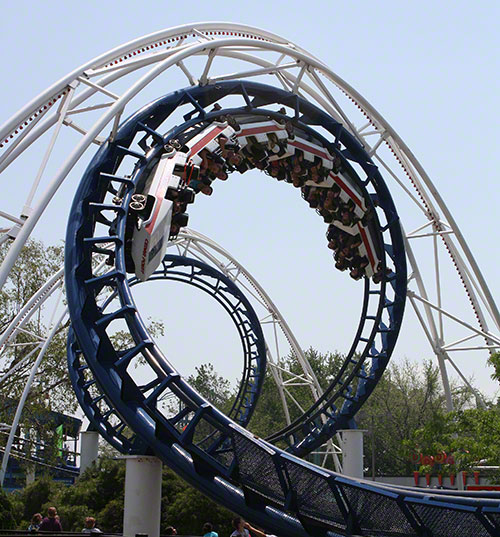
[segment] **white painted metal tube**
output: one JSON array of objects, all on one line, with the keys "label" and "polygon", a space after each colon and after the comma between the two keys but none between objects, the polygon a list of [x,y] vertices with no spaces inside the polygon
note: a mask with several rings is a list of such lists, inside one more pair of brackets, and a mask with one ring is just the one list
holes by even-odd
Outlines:
[{"label": "white painted metal tube", "polygon": [[[262,38],[257,45],[263,49],[273,50],[267,39],[276,43],[283,43],[288,51],[288,55],[298,57],[302,49],[271,33],[247,26],[228,23],[194,23],[154,33],[137,39],[114,49],[89,62],[57,83],[27,106],[2,127],[0,134],[8,134],[10,128],[15,128],[18,122],[36,106],[42,104],[59,90],[64,88],[72,80],[80,76],[86,70],[94,68],[130,51],[135,48],[184,33],[189,34],[194,33],[199,36],[205,31],[215,30],[219,32],[224,29],[223,35],[233,35],[239,32],[246,32]],[[378,111],[372,106],[352,87],[313,56],[306,54],[307,62],[319,69],[336,85],[353,98],[365,111],[378,129],[389,134],[395,150],[402,154],[404,160],[414,168],[421,177],[426,186],[454,229],[459,243],[485,295],[490,310],[497,326],[500,326],[500,315],[482,274],[467,245],[439,194],[421,166],[415,157],[401,139],[387,123]],[[425,192],[423,193],[429,206],[433,210],[433,202]],[[479,316],[482,317],[480,308],[472,296],[472,301]],[[415,173],[413,178],[419,188],[419,179]],[[480,320],[487,329],[484,317]],[[255,49],[255,41],[250,40]],[[226,45],[232,40],[226,39]]]},{"label": "white painted metal tube", "polygon": [[28,301],[21,309],[0,336],[0,353],[4,350],[4,346],[15,333],[17,329],[22,328],[29,320],[38,307],[46,301],[57,288],[61,285],[64,274],[63,269],[60,269],[48,279],[45,283]]},{"label": "white painted metal tube", "polygon": [[[0,271],[0,289],[2,288],[22,248],[48,204],[68,174],[84,152],[109,121],[117,114],[122,111],[126,104],[146,86],[164,71],[179,61],[200,51],[228,46],[253,44],[250,39],[236,39],[218,39],[205,43],[198,43],[187,49],[179,52],[164,60],[154,67],[126,91],[93,126],[80,141],[59,170],[47,188],[30,216],[23,225],[2,264]],[[322,64],[302,53],[296,51],[293,55],[299,60],[307,61],[317,68],[323,68]],[[266,49],[289,54],[291,50],[284,46],[272,43],[263,43]]]}]

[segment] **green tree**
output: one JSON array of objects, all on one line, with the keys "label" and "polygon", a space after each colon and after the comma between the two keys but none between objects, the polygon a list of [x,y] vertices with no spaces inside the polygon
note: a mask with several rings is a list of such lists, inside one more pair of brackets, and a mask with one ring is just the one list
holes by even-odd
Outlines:
[{"label": "green tree", "polygon": [[[49,410],[69,414],[76,412],[78,404],[68,376],[65,372],[67,367],[67,355],[66,351],[68,322],[54,336],[40,365],[22,414],[19,433],[24,434],[25,439],[19,447],[28,454],[34,449],[34,441],[40,442],[44,447],[44,461],[49,464],[56,464],[59,456],[59,439],[54,430],[54,425],[50,417]],[[0,364],[0,379],[9,371],[16,367],[15,373],[0,380],[0,422],[11,423],[19,400],[43,340],[48,331],[48,325],[52,322],[51,311],[46,312],[43,304],[37,312],[2,352],[2,358]],[[0,330],[5,328],[29,299],[63,264],[63,247],[55,246],[45,246],[41,241],[30,240],[22,250],[4,287],[0,292]],[[125,348],[133,343],[129,332],[117,330],[111,337],[118,349]],[[148,328],[153,338],[163,334],[163,323],[152,319],[148,319]],[[0,246],[0,263],[7,253],[7,246]],[[6,435],[0,435],[0,445],[6,445]],[[25,466],[24,462],[20,459],[20,465]]]},{"label": "green tree", "polygon": [[[268,366],[262,391],[255,411],[248,428],[259,437],[266,438],[271,432],[275,432],[286,426],[286,419],[280,395],[271,371],[271,366]],[[338,352],[328,353],[321,353],[311,347],[305,351],[305,355],[322,389],[326,389],[336,376],[344,360],[344,356]],[[285,393],[291,421],[301,416],[304,410],[308,409],[314,402],[311,386],[305,384],[301,386],[294,386],[292,395]],[[289,355],[279,360],[279,367],[293,375],[299,376],[303,375],[302,367],[294,354],[290,353]],[[283,373],[283,378],[287,379],[287,373]]]},{"label": "green tree", "polygon": [[[421,364],[404,361],[401,365],[391,364],[377,385],[373,393],[356,416],[356,421],[360,429],[371,431],[365,443],[365,463],[368,468],[368,475],[372,474],[372,448],[375,453],[375,475],[409,475],[413,469],[409,459],[409,443],[413,437],[414,431],[422,428],[429,423],[437,423],[441,416],[446,412],[445,397],[442,387],[438,368],[430,360]],[[472,397],[469,392],[457,388],[453,390],[454,407],[461,410],[468,405]]]},{"label": "green tree", "polygon": [[209,522],[213,524],[219,535],[228,535],[232,532],[231,525],[231,519],[234,515],[228,510],[220,506],[198,491],[184,482],[170,470],[164,471],[163,486],[162,516],[161,533],[165,532],[166,528],[172,524],[180,534],[189,535],[201,535],[203,524]]},{"label": "green tree", "polygon": [[13,512],[13,506],[10,500],[4,491],[0,490],[0,529],[3,530],[15,529],[15,520]]},{"label": "green tree", "polygon": [[44,509],[57,494],[58,490],[63,486],[57,483],[48,475],[44,475],[23,489],[15,491],[9,495],[12,505],[12,510],[16,523],[18,529],[26,530],[34,513],[45,512]]},{"label": "green tree", "polygon": [[[422,428],[415,430],[407,445],[427,454],[432,454],[442,451],[452,455],[456,462],[455,467],[457,471],[468,470],[477,465],[492,466],[498,466],[500,459],[500,409],[497,405],[489,409],[477,408],[472,408],[446,413],[438,413],[427,423]],[[500,480],[500,471],[495,471],[492,476],[496,482]]]},{"label": "green tree", "polygon": [[491,378],[500,382],[500,352],[496,352],[491,354],[488,360],[489,364],[493,366],[494,370],[494,372],[491,376]]},{"label": "green tree", "polygon": [[[59,513],[64,524],[63,528],[67,531],[81,531],[86,516],[94,516],[98,522],[101,529],[108,532],[121,531],[122,523],[124,485],[125,477],[125,466],[123,461],[116,461],[109,459],[101,458],[97,465],[90,467],[78,480],[74,486],[61,488],[52,500],[58,507]],[[111,502],[115,502],[120,500],[121,510],[121,515],[118,528],[116,525],[116,517],[111,517],[112,512],[109,506]]]},{"label": "green tree", "polygon": [[216,372],[212,364],[209,363],[194,367],[197,374],[188,376],[188,383],[193,387],[206,399],[217,408],[224,411],[228,405],[233,395],[230,382]]},{"label": "green tree", "polygon": [[[58,456],[57,439],[52,426],[47,419],[47,410],[64,411],[69,414],[77,409],[77,403],[68,376],[60,373],[66,369],[66,327],[61,327],[60,332],[53,338],[36,376],[21,418],[20,432],[29,430],[31,440],[26,440],[20,448],[28,452],[33,449],[32,442],[36,440],[45,443],[45,462],[54,462]],[[19,399],[45,336],[49,322],[43,304],[33,316],[2,351],[2,359],[0,363],[0,375],[3,379],[0,384],[1,401],[0,410],[0,422],[11,423]],[[59,246],[45,246],[41,241],[30,240],[22,250],[0,294],[0,327],[4,330],[22,307],[50,276],[60,269],[63,263],[63,248]],[[7,244],[0,247],[0,263],[7,253]],[[16,366],[15,374],[4,375]],[[2,436],[1,443],[5,444],[6,438]]]},{"label": "green tree", "polygon": [[[0,513],[0,524],[10,519],[11,528],[26,529],[33,514],[37,512],[46,513],[48,506],[56,506],[64,531],[81,531],[86,515],[95,517],[99,528],[107,532],[121,533],[123,528],[123,511],[125,476],[125,461],[101,457],[96,465],[91,467],[70,487],[57,484],[47,478],[37,480],[27,487],[10,495],[10,499],[0,495],[0,508],[4,507]],[[191,535],[199,534],[204,523],[210,520],[221,534],[230,534],[230,521],[232,514],[226,509],[219,506],[189,485],[168,468],[164,467],[162,481],[162,509],[161,530],[162,534],[170,524],[175,526],[180,533]],[[5,510],[4,519],[1,512]]]},{"label": "green tree", "polygon": [[[111,532],[121,532],[123,519],[123,498],[125,471],[124,461],[117,461],[102,457],[97,464],[90,468],[70,487],[55,483],[50,476],[42,477],[26,487],[11,494],[14,514],[18,529],[26,529],[33,514],[37,512],[46,513],[49,506],[56,506],[64,531],[81,531],[86,516],[94,516],[102,529]],[[120,507],[119,525],[117,524],[113,508],[117,503]]]},{"label": "green tree", "polygon": [[[10,272],[6,283],[0,292],[0,330],[3,330],[26,302],[41,286],[48,278],[63,266],[63,246],[45,246],[41,241],[30,239],[22,250],[14,266]],[[4,259],[8,251],[9,243],[4,243],[0,248],[0,263]],[[42,315],[33,320],[34,325],[42,322]]]}]

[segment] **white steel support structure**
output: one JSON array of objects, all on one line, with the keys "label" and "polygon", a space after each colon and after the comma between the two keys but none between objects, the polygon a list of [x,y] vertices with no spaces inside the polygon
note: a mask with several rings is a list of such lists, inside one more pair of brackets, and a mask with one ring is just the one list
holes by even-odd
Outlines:
[{"label": "white steel support structure", "polygon": [[[310,389],[314,401],[321,397],[323,390],[303,350],[285,319],[269,295],[251,273],[226,250],[221,246],[211,239],[192,229],[184,229],[179,235],[177,239],[169,244],[169,249],[175,249],[178,255],[191,257],[215,266],[219,270],[238,285],[242,289],[257,313],[265,335],[268,364],[279,394],[287,424],[291,423],[289,406],[296,406],[301,413],[305,412],[307,408],[302,408],[294,394],[294,388],[306,386]],[[331,456],[337,471],[342,472],[342,466],[339,456],[343,453],[338,445],[340,438],[337,434],[337,442],[328,442],[322,452],[322,465],[326,464],[327,458]],[[302,373],[297,374],[283,367],[280,363],[280,358],[292,354],[300,366]]]},{"label": "white steel support structure", "polygon": [[[469,384],[458,363],[460,355],[474,353],[484,356],[500,348],[500,314],[483,275],[449,209],[423,167],[398,134],[369,102],[322,61],[286,39],[260,29],[234,23],[200,22],[163,30],[141,37],[103,54],[71,72],[35,98],[0,127],[0,175],[8,177],[13,166],[26,163],[29,148],[36,147],[42,158],[31,173],[16,175],[16,190],[24,195],[23,202],[13,202],[5,195],[0,210],[0,244],[9,243],[9,250],[0,267],[0,288],[5,284],[20,252],[41,218],[51,208],[50,203],[77,163],[87,160],[108,135],[113,135],[121,120],[137,109],[137,100],[145,89],[158,85],[164,94],[169,72],[179,72],[188,85],[212,84],[218,81],[253,78],[293,92],[311,101],[344,125],[364,146],[387,180],[397,206],[406,202],[411,209],[405,210],[402,224],[405,228],[409,267],[409,301],[440,366],[448,407],[452,409],[452,396],[448,377],[449,365]],[[80,137],[70,151],[61,148],[60,139],[70,132]],[[468,301],[468,314],[456,312],[455,300],[459,297]],[[419,245],[427,241],[432,251],[432,258],[420,256]],[[273,368],[274,374],[280,379],[279,368]],[[285,399],[285,379],[281,389]],[[22,329],[10,326],[10,332]]]},{"label": "white steel support structure", "polygon": [[[10,431],[4,452],[0,469],[0,486],[3,485],[8,463],[23,410],[44,358],[53,339],[64,326],[68,318],[67,308],[62,305],[64,271],[61,269],[51,276],[47,280],[16,314],[0,335],[0,390],[12,375],[26,374],[26,383],[21,397],[18,403],[12,424],[5,428]],[[50,306],[49,326],[46,333],[42,336],[27,329],[28,323],[34,316],[39,315],[46,306]],[[22,344],[32,348],[21,360],[11,364],[6,357],[8,349],[17,345],[16,340],[19,334],[30,337],[31,341]],[[100,271],[105,263],[101,263],[96,269]]]},{"label": "white steel support structure", "polygon": [[[322,395],[323,391],[300,345],[285,319],[266,291],[244,266],[239,263],[228,251],[211,239],[191,229],[187,229],[180,233],[176,241],[169,244],[169,248],[180,255],[192,257],[214,266],[238,285],[244,292],[260,316],[260,322],[266,335],[268,363],[281,400],[286,423],[291,423],[289,405],[295,405],[300,412],[305,412],[294,395],[294,388],[304,386],[310,388],[314,402]],[[30,363],[30,359],[46,339],[35,339],[33,351],[12,367],[3,369],[2,352],[15,342],[17,334],[22,331],[29,321],[49,300],[53,296],[60,292],[63,281],[63,270],[59,270],[36,292],[12,320],[0,336],[0,390],[3,382],[22,367]],[[340,458],[341,450],[335,443],[329,442],[322,453],[322,465],[326,464],[328,457],[332,457],[336,471],[342,471]],[[291,353],[294,355],[302,370],[300,376],[280,366],[279,359]],[[82,472],[86,466],[87,455],[83,443],[84,435],[97,433],[82,433],[81,456]],[[8,449],[4,457],[6,467],[10,452]],[[51,334],[47,336],[50,345]],[[37,370],[41,361],[37,361]],[[18,412],[22,412],[22,404]],[[337,443],[341,440],[338,436]]]},{"label": "white steel support structure", "polygon": [[134,537],[139,534],[146,535],[150,537],[159,537],[160,531],[162,478],[162,461],[156,457],[150,456],[126,456],[125,492],[124,503],[123,537]]},{"label": "white steel support structure", "polygon": [[30,391],[40,364],[43,359],[52,339],[65,319],[68,315],[67,307],[54,325],[39,352],[37,357],[32,366],[30,374],[27,380],[16,410],[11,427],[9,437],[5,449],[0,470],[0,486],[3,485],[3,481],[7,470],[7,466],[11,449],[14,442],[15,434],[21,418],[21,414]]}]

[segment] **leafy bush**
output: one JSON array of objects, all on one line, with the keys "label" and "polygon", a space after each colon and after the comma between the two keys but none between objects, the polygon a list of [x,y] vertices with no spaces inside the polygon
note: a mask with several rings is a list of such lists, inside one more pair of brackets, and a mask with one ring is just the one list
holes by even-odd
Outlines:
[{"label": "leafy bush", "polygon": [[[88,515],[96,518],[98,528],[107,532],[121,533],[123,529],[123,514],[125,471],[125,461],[102,457],[97,464],[88,469],[73,485],[68,487],[55,483],[48,478],[39,479],[22,490],[12,493],[8,499],[3,497],[6,502],[4,509],[0,495],[0,527],[26,529],[33,514],[37,512],[46,514],[48,506],[56,506],[64,531],[80,532]],[[230,522],[232,513],[216,504],[190,486],[169,469],[164,467],[162,485],[162,511],[161,530],[163,534],[168,526],[174,525],[181,534],[201,534],[203,523],[211,522],[220,535],[231,533]]]},{"label": "leafy bush", "polygon": [[0,488],[0,529],[4,530],[9,529],[14,529],[16,524],[13,512],[13,507],[10,500],[4,492]]}]

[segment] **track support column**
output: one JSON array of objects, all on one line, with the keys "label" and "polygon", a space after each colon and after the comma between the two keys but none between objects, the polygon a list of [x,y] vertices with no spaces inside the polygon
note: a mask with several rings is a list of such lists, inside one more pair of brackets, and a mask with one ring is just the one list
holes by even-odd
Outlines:
[{"label": "track support column", "polygon": [[36,477],[35,474],[35,465],[33,464],[29,464],[26,469],[26,486],[27,486],[34,482]]},{"label": "track support column", "polygon": [[123,532],[123,537],[133,537],[137,534],[145,534],[149,537],[159,537],[160,531],[161,499],[162,475],[162,462],[157,457],[149,456],[125,456],[126,464],[124,511]]},{"label": "track support column", "polygon": [[80,475],[97,460],[98,456],[98,446],[99,434],[95,431],[84,431],[80,433]]},{"label": "track support column", "polygon": [[342,458],[342,467],[344,475],[355,478],[363,478],[363,434],[365,431],[358,429],[348,429],[344,430],[340,430],[342,441],[341,440]]}]

